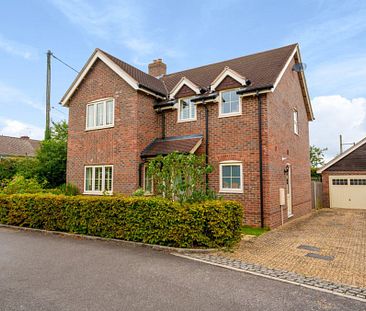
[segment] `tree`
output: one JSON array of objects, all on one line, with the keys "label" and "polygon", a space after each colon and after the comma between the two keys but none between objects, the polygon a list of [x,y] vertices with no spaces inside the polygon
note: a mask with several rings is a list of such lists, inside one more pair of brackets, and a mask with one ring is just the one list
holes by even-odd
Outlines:
[{"label": "tree", "polygon": [[191,154],[183,154],[175,152],[165,156],[157,156],[149,162],[147,175],[152,176],[155,187],[153,191],[157,194],[170,199],[174,201],[185,202],[200,201],[213,196],[213,192],[206,192],[205,175],[212,172],[212,167],[205,164],[205,156],[198,156]]},{"label": "tree", "polygon": [[326,148],[320,148],[313,145],[311,146],[310,147],[310,153],[311,171],[311,175],[314,180],[320,180],[320,176],[317,172],[317,169],[324,164],[324,152],[328,149]]},{"label": "tree", "polygon": [[57,123],[53,122],[51,130],[51,139],[42,141],[40,148],[37,153],[36,159],[38,160],[37,178],[40,180],[47,180],[47,187],[56,187],[61,185],[66,182],[66,170],[67,148],[67,131],[68,127],[66,121],[62,121]]},{"label": "tree", "polygon": [[313,168],[317,168],[323,165],[324,163],[324,152],[327,151],[327,148],[320,148],[313,145],[311,146],[310,147],[310,157],[311,167]]}]

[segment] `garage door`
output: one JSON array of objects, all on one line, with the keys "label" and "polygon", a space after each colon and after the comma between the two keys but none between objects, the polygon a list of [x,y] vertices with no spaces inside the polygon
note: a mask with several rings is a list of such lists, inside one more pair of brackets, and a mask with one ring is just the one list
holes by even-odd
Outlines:
[{"label": "garage door", "polygon": [[330,176],[329,179],[330,201],[330,208],[345,208],[362,209],[366,209],[366,175],[348,175],[344,176]]}]

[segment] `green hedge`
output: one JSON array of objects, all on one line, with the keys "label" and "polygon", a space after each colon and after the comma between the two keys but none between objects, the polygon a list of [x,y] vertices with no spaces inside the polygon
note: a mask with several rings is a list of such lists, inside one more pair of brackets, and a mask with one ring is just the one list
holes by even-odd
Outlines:
[{"label": "green hedge", "polygon": [[0,195],[0,222],[5,224],[57,231],[69,232],[155,244],[179,247],[227,247],[232,245],[240,238],[240,228],[242,217],[242,207],[238,202],[219,200],[215,200],[192,204],[181,204],[160,198],[128,197],[119,196],[107,197],[69,196],[44,194],[16,194],[14,195]]}]

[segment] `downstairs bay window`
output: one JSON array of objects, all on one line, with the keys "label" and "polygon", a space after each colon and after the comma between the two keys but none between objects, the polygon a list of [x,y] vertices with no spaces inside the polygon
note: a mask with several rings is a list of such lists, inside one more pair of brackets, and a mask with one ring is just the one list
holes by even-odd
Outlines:
[{"label": "downstairs bay window", "polygon": [[97,166],[86,166],[84,176],[84,193],[89,194],[112,194],[113,188],[113,165],[99,165]]}]

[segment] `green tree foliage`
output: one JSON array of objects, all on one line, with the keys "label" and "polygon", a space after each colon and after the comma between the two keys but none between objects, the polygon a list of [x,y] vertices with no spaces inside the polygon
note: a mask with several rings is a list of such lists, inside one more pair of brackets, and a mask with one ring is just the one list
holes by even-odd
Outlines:
[{"label": "green tree foliage", "polygon": [[165,156],[157,156],[149,162],[148,170],[148,174],[153,177],[154,183],[154,192],[157,194],[174,201],[187,202],[201,201],[207,198],[211,198],[213,194],[213,191],[206,192],[205,175],[212,172],[212,167],[205,164],[205,156],[197,156],[193,154],[183,154],[175,152]]},{"label": "green tree foliage", "polygon": [[67,123],[64,121],[57,123],[53,123],[51,131],[51,139],[42,141],[40,148],[37,153],[36,159],[37,159],[39,163],[37,171],[37,176],[39,180],[46,180],[47,186],[53,188],[65,183],[66,181],[66,170],[67,148]]},{"label": "green tree foliage", "polygon": [[313,179],[320,179],[320,175],[317,173],[317,169],[324,164],[324,152],[328,149],[326,148],[320,148],[313,145],[311,146],[310,147],[310,153],[311,171],[311,175]]},{"label": "green tree foliage", "polygon": [[311,146],[310,147],[310,157],[311,167],[313,168],[317,168],[323,165],[324,163],[324,152],[327,151],[327,148],[320,148],[313,145]]},{"label": "green tree foliage", "polygon": [[19,158],[16,163],[16,174],[22,176],[27,179],[33,178],[37,178],[38,170],[40,165],[38,160],[39,159],[30,157],[26,157],[24,158]]},{"label": "green tree foliage", "polygon": [[5,180],[13,178],[13,177],[16,173],[16,169],[17,159],[15,158],[0,158],[0,182],[4,181]]}]

